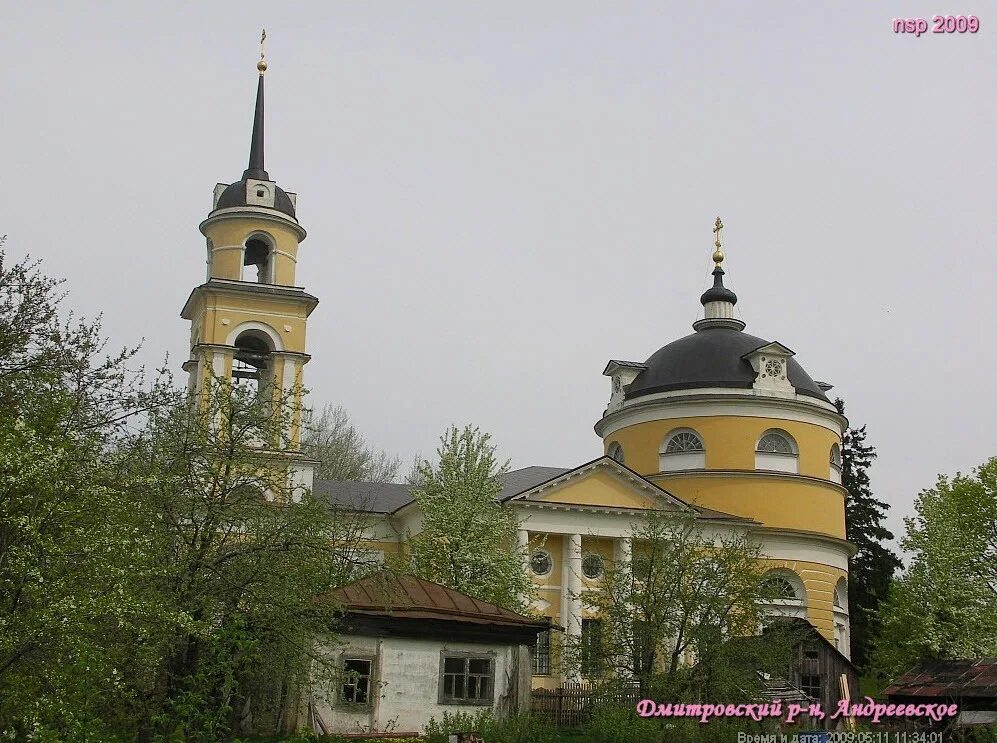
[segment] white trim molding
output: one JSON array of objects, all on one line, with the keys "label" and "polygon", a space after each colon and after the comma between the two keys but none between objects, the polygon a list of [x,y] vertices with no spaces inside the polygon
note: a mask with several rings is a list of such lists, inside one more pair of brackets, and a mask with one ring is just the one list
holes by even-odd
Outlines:
[{"label": "white trim molding", "polygon": [[625,403],[621,409],[607,412],[594,426],[596,433],[603,439],[624,428],[644,423],[681,418],[712,417],[758,417],[800,422],[820,426],[842,437],[847,425],[847,419],[840,415],[832,405],[798,395],[793,399],[757,394],[753,390],[716,388],[708,390],[674,391],[645,396]]}]

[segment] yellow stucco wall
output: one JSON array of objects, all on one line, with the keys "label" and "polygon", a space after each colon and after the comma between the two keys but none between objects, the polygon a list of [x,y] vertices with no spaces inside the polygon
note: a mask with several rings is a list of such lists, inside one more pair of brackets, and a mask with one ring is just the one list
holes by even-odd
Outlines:
[{"label": "yellow stucco wall", "polygon": [[623,446],[626,466],[644,475],[659,472],[659,451],[667,435],[675,429],[688,428],[697,432],[703,440],[706,452],[706,468],[711,469],[755,469],[755,445],[764,432],[774,428],[783,430],[795,439],[799,448],[799,474],[826,479],[830,477],[830,451],[834,443],[840,444],[840,437],[827,428],[815,424],[765,417],[733,416],[702,416],[651,421],[622,428],[606,437],[604,442],[606,453],[614,440]]},{"label": "yellow stucco wall", "polygon": [[844,495],[840,487],[832,483],[780,475],[748,472],[743,474],[731,473],[718,476],[708,475],[663,475],[652,478],[656,483],[684,501],[723,512],[754,519],[767,526],[816,532],[838,538],[845,539]]},{"label": "yellow stucco wall", "polygon": [[[275,246],[274,265],[274,283],[287,286],[294,286],[298,243],[297,235],[291,227],[265,220],[247,218],[222,220],[205,225],[204,232],[212,247],[210,277],[237,280],[243,279],[243,250],[232,249],[237,246],[241,247],[249,237],[258,234],[268,236]],[[247,266],[246,280],[256,280],[250,273]]]},{"label": "yellow stucco wall", "polygon": [[[768,526],[817,532],[844,539],[844,495],[840,486],[830,481],[830,450],[840,439],[834,431],[816,424],[765,417],[731,416],[702,416],[651,421],[623,428],[605,438],[606,451],[616,441],[623,447],[625,464],[683,500],[712,509],[754,519]],[[725,470],[724,474],[698,475],[692,473],[659,473],[659,454],[662,444],[671,432],[680,428],[696,430],[704,442],[706,470]],[[794,437],[799,451],[799,477],[755,471],[755,448],[759,438],[770,429],[779,429]]]},{"label": "yellow stucco wall", "polygon": [[564,484],[542,494],[537,500],[549,502],[569,503],[577,505],[604,506],[634,508],[649,508],[655,505],[654,497],[638,492],[634,486],[607,472],[599,470],[567,481]]}]

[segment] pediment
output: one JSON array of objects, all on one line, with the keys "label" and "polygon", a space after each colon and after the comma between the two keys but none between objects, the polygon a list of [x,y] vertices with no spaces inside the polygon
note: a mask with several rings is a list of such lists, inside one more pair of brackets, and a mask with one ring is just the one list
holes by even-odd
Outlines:
[{"label": "pediment", "polygon": [[511,500],[578,507],[583,508],[645,510],[684,510],[690,506],[666,491],[608,457],[602,457],[521,494]]}]

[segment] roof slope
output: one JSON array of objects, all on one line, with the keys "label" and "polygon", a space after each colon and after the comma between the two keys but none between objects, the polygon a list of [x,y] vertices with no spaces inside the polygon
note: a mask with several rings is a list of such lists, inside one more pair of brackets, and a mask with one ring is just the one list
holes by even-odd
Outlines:
[{"label": "roof slope", "polygon": [[[413,502],[410,484],[316,480],[313,486],[313,491],[317,498],[335,507],[377,514],[390,514]],[[495,499],[504,502],[569,473],[588,467],[602,460],[614,461],[603,456],[572,469],[540,466],[531,466],[508,472],[501,476],[503,487]],[[624,465],[614,462],[613,466],[618,466],[650,487],[686,504],[696,511],[699,518],[715,520],[731,520],[749,522],[753,520],[687,503]]]},{"label": "roof slope", "polygon": [[354,615],[381,616],[410,619],[436,619],[481,625],[536,627],[545,628],[551,626],[548,619],[531,618],[480,600],[439,584],[409,575],[399,575],[384,570],[337,589],[330,595],[342,604],[347,612]]},{"label": "roof slope", "polygon": [[[630,399],[662,391],[713,387],[736,388],[752,388],[756,375],[749,362],[742,357],[770,342],[734,329],[717,327],[702,330],[669,343],[650,356],[645,363],[646,367],[625,390],[626,399]],[[787,367],[788,380],[799,394],[827,401],[825,394],[794,358],[790,358]]]},{"label": "roof slope", "polygon": [[905,673],[885,690],[886,696],[911,697],[949,697],[997,699],[997,658],[985,658],[983,659],[925,661]]}]

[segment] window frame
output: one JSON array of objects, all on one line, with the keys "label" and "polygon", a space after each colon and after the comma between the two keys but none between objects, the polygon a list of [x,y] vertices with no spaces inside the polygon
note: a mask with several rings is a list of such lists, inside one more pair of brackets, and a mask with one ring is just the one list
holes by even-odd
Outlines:
[{"label": "window frame", "polygon": [[[553,556],[550,551],[539,547],[530,552],[529,562],[530,574],[536,577],[545,577],[550,575],[553,571],[554,565]],[[534,567],[534,558],[542,553],[546,557],[548,564],[548,569],[544,572],[537,572]]]},{"label": "window frame", "polygon": [[[799,688],[810,697],[817,700],[821,700],[823,696],[824,685],[823,678],[820,674],[801,674],[800,679]],[[810,683],[805,683],[809,680],[811,681],[816,680],[816,684]],[[817,693],[812,695],[811,691],[816,689]]]},{"label": "window frame", "polygon": [[[495,697],[496,660],[497,656],[496,651],[465,651],[442,649],[440,653],[438,681],[438,704],[454,706],[493,706]],[[482,674],[470,674],[470,660],[487,660],[489,664],[488,685],[488,693],[487,698],[447,697],[445,693],[445,677],[450,674],[445,673],[445,663],[448,658],[458,658],[464,660],[464,670],[463,674],[465,695],[468,687],[468,680],[472,675],[480,678]]]},{"label": "window frame", "polygon": [[[685,427],[679,427],[669,431],[663,438],[658,451],[659,470],[663,472],[695,470],[706,469],[706,449],[704,437],[693,428]],[[668,451],[674,440],[683,435],[693,436],[699,443],[699,449],[687,449]]]},{"label": "window frame", "polygon": [[607,456],[608,456],[619,464],[625,464],[625,452],[623,446],[617,441],[613,441],[607,449]]},{"label": "window frame", "polygon": [[[591,650],[593,645],[597,647],[601,645],[603,634],[603,623],[601,618],[595,617],[582,618],[579,639],[580,644],[579,661],[579,672],[582,677],[591,679],[601,677],[604,671],[602,658],[601,654],[596,654],[593,659]],[[594,638],[592,629],[587,629],[595,627]]]},{"label": "window frame", "polygon": [[[340,655],[339,667],[340,678],[337,684],[336,702],[335,706],[346,709],[359,710],[367,710],[372,709],[376,683],[377,661],[375,653],[364,650],[355,651],[345,650]],[[367,681],[367,698],[365,702],[349,701],[345,695],[345,688],[348,684],[346,664],[350,661],[358,661],[370,663],[369,673],[366,677]],[[361,674],[359,678],[365,678]],[[352,684],[355,688],[357,684]]]},{"label": "window frame", "polygon": [[[585,580],[592,581],[600,580],[605,576],[606,570],[606,559],[598,552],[591,551],[585,553],[582,558],[580,567],[581,567],[582,576]],[[587,573],[585,566],[587,561],[594,559],[598,560],[598,570],[595,575],[591,576]]]},{"label": "window frame", "polygon": [[[552,675],[551,668],[551,645],[552,637],[550,628],[538,633],[533,648],[533,676],[548,676]],[[541,642],[542,637],[546,637],[546,643]]]}]

